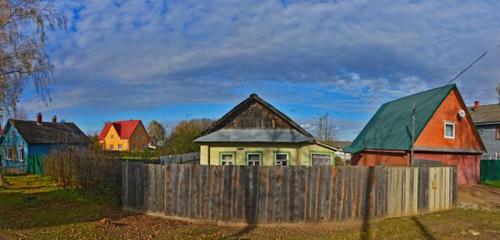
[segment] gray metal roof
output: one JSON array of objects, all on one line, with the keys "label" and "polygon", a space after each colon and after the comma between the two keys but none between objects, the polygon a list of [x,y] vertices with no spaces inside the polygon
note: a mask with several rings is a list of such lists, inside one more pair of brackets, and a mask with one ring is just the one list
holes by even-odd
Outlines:
[{"label": "gray metal roof", "polygon": [[469,109],[469,111],[473,120],[475,124],[483,124],[500,122],[500,104],[491,104],[487,105],[481,105],[479,109],[474,111],[472,106]]},{"label": "gray metal roof", "polygon": [[69,122],[59,122],[55,123],[49,122],[44,122],[38,125],[36,121],[21,120],[13,119],[9,119],[7,126],[6,124],[6,129],[10,125],[14,126],[18,131],[25,141],[29,144],[89,144],[90,142],[89,138],[73,123]]},{"label": "gray metal roof", "polygon": [[313,141],[313,138],[305,135],[294,129],[222,129],[198,138],[194,141],[199,143],[204,142],[259,142],[290,143],[296,143]]}]

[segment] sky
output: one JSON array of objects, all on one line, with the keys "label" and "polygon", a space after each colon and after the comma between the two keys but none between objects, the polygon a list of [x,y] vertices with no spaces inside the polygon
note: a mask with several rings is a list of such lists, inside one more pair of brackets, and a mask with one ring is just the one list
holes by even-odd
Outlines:
[{"label": "sky", "polygon": [[48,32],[47,51],[55,67],[53,80],[50,86],[52,102],[43,101],[30,84],[26,86],[20,104],[32,119],[37,112],[42,112],[46,120],[55,114],[60,119],[77,123],[86,133],[99,132],[106,121],[129,119],[141,119],[147,124],[154,119],[173,126],[178,121],[194,118],[217,119],[252,93],[256,93],[312,132],[320,115],[328,113],[337,133],[337,139],[352,141],[382,103],[423,90],[444,85],[482,53],[488,50],[488,55],[455,82],[469,106],[475,100],[487,103],[497,103],[495,87],[500,81],[500,1],[385,1],[354,0],[350,1],[301,0],[261,1],[256,0],[172,1],[151,1],[97,0],[67,1],[55,0],[57,6],[68,18],[68,29]]}]

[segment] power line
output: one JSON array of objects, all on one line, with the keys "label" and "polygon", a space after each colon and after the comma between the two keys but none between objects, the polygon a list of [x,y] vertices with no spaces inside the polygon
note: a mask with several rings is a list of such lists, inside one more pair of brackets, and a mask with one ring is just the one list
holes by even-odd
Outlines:
[{"label": "power line", "polygon": [[[465,68],[449,81],[446,85],[448,85],[455,81],[457,79],[463,74],[471,68],[478,62],[483,58],[490,52],[488,51],[486,51],[477,58],[470,64]],[[495,47],[498,48],[500,47],[500,46],[500,44]]]},{"label": "power line", "polygon": [[484,53],[477,58],[469,65],[453,78],[445,85],[448,85],[450,84],[458,78],[464,73],[472,67],[479,61],[488,54],[488,51],[485,51]]}]

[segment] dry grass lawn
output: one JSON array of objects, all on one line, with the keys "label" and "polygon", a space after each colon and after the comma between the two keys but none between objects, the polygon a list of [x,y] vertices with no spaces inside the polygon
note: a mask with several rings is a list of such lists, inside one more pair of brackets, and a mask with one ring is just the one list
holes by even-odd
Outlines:
[{"label": "dry grass lawn", "polygon": [[127,239],[500,239],[500,189],[485,186],[465,187],[459,189],[459,202],[457,209],[414,217],[377,220],[366,224],[354,223],[297,225],[293,226],[223,227],[207,224],[196,224],[122,212],[117,204],[102,196],[87,198],[78,193],[62,189],[45,177],[27,176],[7,177],[10,184],[7,188],[0,189],[0,239],[118,239],[122,240]]}]

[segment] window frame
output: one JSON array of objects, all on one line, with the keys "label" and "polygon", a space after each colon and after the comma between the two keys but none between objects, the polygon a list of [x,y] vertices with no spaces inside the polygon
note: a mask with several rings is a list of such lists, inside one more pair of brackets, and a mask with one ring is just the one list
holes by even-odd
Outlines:
[{"label": "window frame", "polygon": [[498,126],[496,127],[495,136],[495,140],[500,140],[500,127]]},{"label": "window frame", "polygon": [[[255,152],[251,151],[253,152],[246,152],[245,155],[246,165],[249,166],[256,166],[258,165],[249,165],[249,155],[254,154],[258,154],[259,156],[259,164],[258,166],[262,166],[263,164],[263,153],[261,152]],[[253,160],[252,160],[250,161],[255,161]]]},{"label": "window frame", "polygon": [[17,149],[18,151],[17,153],[18,159],[20,162],[24,162],[25,160],[24,147],[20,147]]},{"label": "window frame", "polygon": [[495,152],[494,159],[495,160],[500,160],[500,152]]},{"label": "window frame", "polygon": [[313,166],[324,166],[322,165],[313,165],[313,155],[326,155],[330,156],[330,166],[334,165],[334,154],[330,153],[322,152],[311,152],[310,155],[310,165]]},{"label": "window frame", "polygon": [[[219,155],[219,164],[222,166],[235,165],[236,161],[236,152],[220,152]],[[223,155],[232,155],[232,164],[228,164],[224,165],[223,162],[224,161],[226,160],[223,160]]]},{"label": "window frame", "polygon": [[16,148],[14,147],[8,147],[7,150],[7,158],[5,159],[13,161],[16,159]]},{"label": "window frame", "polygon": [[117,150],[123,150],[123,144],[117,144]]},{"label": "window frame", "polygon": [[[291,163],[290,157],[290,153],[288,152],[274,152],[274,165],[277,166],[290,166],[290,161]],[[287,156],[286,163],[287,161],[286,165],[278,164],[277,155],[280,155],[278,154],[282,154]]]},{"label": "window frame", "polygon": [[[453,122],[449,121],[445,121],[444,124],[444,138],[447,139],[455,139],[456,135],[456,124]],[[453,127],[452,136],[447,136],[447,126],[450,125]]]},{"label": "window frame", "polygon": [[109,144],[109,147],[108,145],[109,150],[114,150],[114,144]]}]

